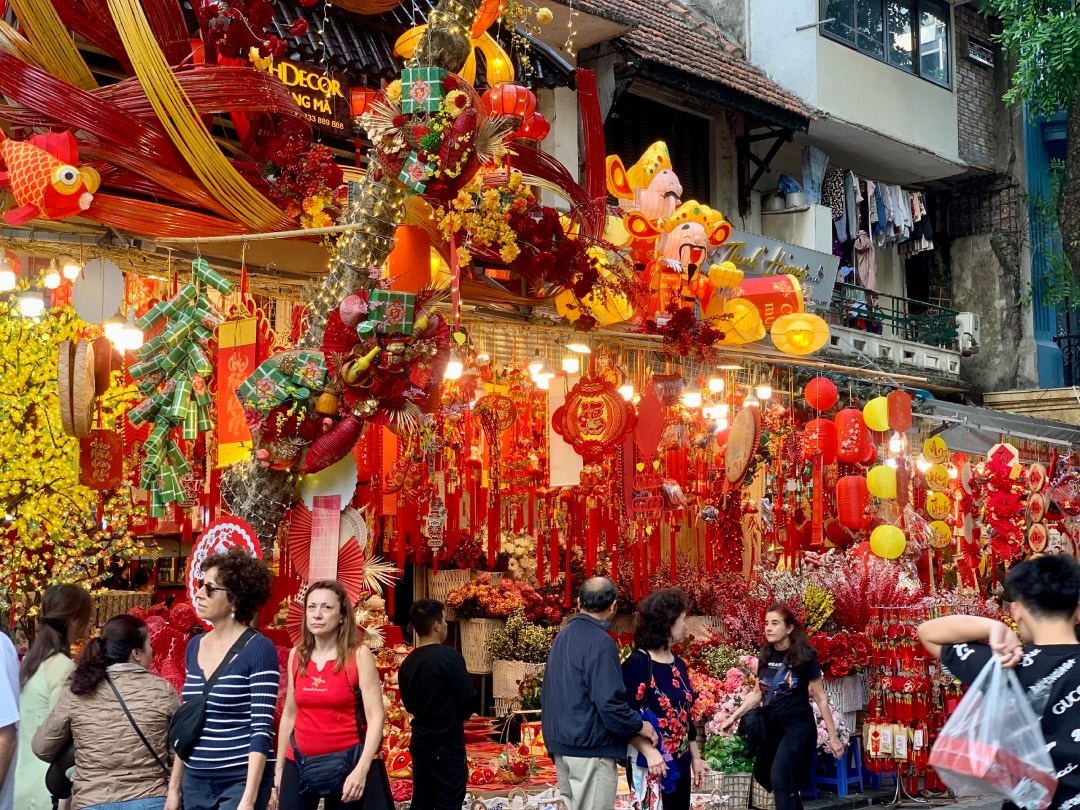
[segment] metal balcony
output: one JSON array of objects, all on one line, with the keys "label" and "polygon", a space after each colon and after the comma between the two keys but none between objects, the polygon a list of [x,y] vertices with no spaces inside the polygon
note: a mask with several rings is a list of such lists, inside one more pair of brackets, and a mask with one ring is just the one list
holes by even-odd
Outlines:
[{"label": "metal balcony", "polygon": [[[831,305],[822,315],[829,323],[885,337],[953,350],[958,349],[958,332],[956,320],[959,311],[926,302],[880,293],[840,281],[834,289]],[[1077,342],[1077,356],[1080,360],[1080,336],[1076,336]]]},{"label": "metal balcony", "polygon": [[1061,351],[1063,368],[1063,382],[1065,386],[1080,385],[1080,335],[1072,334],[1070,335],[1058,335],[1053,338],[1054,342],[1058,345]]}]

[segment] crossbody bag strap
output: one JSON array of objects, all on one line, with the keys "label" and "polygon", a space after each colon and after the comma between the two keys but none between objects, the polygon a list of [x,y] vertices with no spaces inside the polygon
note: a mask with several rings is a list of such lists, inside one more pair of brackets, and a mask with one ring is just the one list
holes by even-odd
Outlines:
[{"label": "crossbody bag strap", "polygon": [[766,706],[770,704],[776,693],[776,689],[784,680],[789,670],[785,659],[781,665],[773,679],[770,682],[770,688],[763,703]]},{"label": "crossbody bag strap", "polygon": [[106,674],[105,679],[119,702],[121,707],[142,743],[151,754],[166,776],[170,776],[170,770],[152,746],[143,733],[127,706],[116,686],[110,677]]},{"label": "crossbody bag strap", "polygon": [[202,698],[208,698],[211,690],[219,677],[223,675],[228,666],[240,653],[257,633],[254,629],[247,628],[238,638],[229,649],[219,665],[209,679],[205,683],[202,694]]}]

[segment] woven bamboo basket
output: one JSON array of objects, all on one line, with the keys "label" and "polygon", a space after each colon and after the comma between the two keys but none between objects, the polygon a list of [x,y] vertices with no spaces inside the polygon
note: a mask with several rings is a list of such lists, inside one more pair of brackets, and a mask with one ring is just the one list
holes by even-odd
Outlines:
[{"label": "woven bamboo basket", "polygon": [[465,660],[467,671],[473,674],[490,674],[492,670],[492,658],[488,648],[488,643],[495,630],[501,628],[506,622],[502,619],[463,619],[460,623],[460,627],[462,654]]},{"label": "woven bamboo basket", "polygon": [[723,797],[726,799],[723,806],[732,810],[746,810],[750,802],[752,774],[748,773],[727,773],[719,771],[706,771],[703,784],[704,792]]},{"label": "woven bamboo basket", "polygon": [[766,791],[756,780],[752,780],[750,796],[750,807],[760,810],[775,810],[775,798],[773,793]]},{"label": "woven bamboo basket", "polygon": [[[469,570],[446,570],[436,573],[427,568],[425,576],[425,592],[428,598],[437,600],[445,604],[450,592],[469,583],[473,579],[475,571]],[[455,613],[453,608],[445,606],[444,617],[447,621],[455,620]]]},{"label": "woven bamboo basket", "polygon": [[492,662],[493,681],[492,694],[494,698],[517,698],[520,682],[527,676],[543,674],[545,663],[529,663],[521,661],[496,660]]},{"label": "woven bamboo basket", "polygon": [[614,618],[611,624],[610,630],[617,634],[632,633],[634,624],[634,615],[618,614]]}]

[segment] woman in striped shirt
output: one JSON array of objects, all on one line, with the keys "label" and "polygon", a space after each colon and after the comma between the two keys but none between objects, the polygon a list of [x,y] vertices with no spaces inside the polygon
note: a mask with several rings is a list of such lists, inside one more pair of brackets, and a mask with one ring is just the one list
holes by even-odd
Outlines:
[{"label": "woman in striped shirt", "polygon": [[187,673],[182,696],[185,701],[201,696],[207,680],[220,666],[225,667],[208,695],[202,735],[190,757],[183,763],[183,810],[264,810],[269,803],[274,767],[267,767],[280,675],[276,650],[268,638],[256,632],[228,662],[225,658],[269,596],[271,576],[266,565],[237,547],[227,553],[208,556],[202,565],[202,579],[194,604],[199,617],[213,625],[212,631],[192,638],[186,649]]}]

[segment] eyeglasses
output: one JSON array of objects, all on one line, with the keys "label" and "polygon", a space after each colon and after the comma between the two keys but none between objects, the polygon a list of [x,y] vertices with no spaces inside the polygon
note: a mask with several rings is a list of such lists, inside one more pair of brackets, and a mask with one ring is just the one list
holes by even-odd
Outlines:
[{"label": "eyeglasses", "polygon": [[213,598],[217,592],[229,593],[228,589],[208,584],[202,579],[196,579],[194,583],[196,586],[196,591],[204,589],[208,597]]}]

